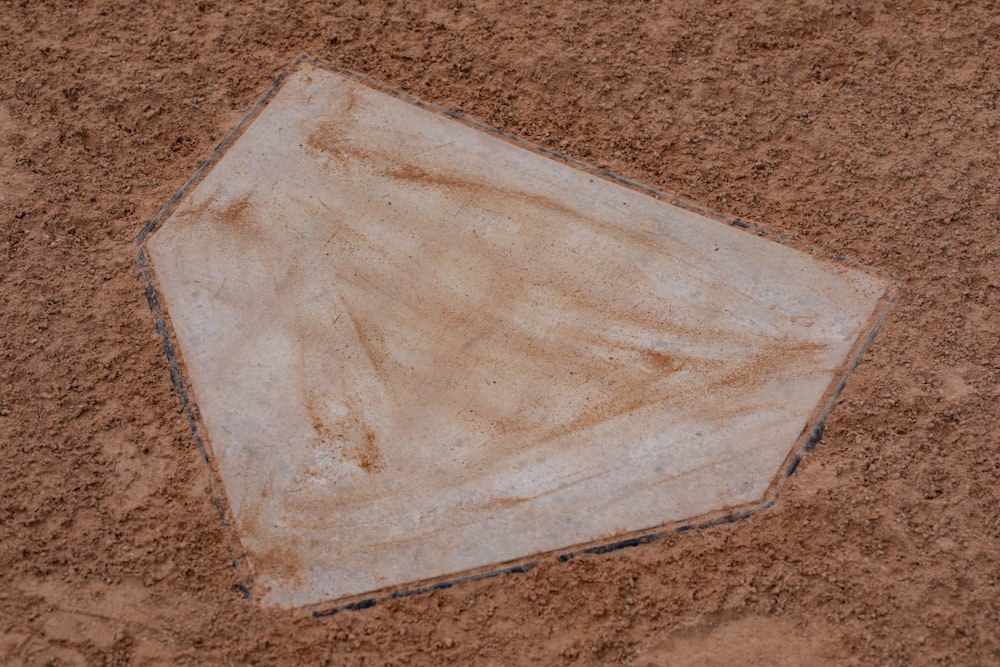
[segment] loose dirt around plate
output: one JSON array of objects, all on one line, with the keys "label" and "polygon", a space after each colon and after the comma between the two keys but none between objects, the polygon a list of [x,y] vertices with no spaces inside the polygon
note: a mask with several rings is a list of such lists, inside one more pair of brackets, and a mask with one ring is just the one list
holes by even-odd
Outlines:
[{"label": "loose dirt around plate", "polygon": [[[0,406],[0,662],[7,664],[751,664],[995,664],[1000,660],[1000,215],[1000,8],[986,2],[886,4],[696,3],[508,3],[490,2],[194,3],[0,3]],[[899,277],[899,298],[826,423],[824,437],[786,485],[776,506],[745,521],[688,532],[632,549],[540,565],[527,573],[493,578],[317,620],[300,612],[264,610],[243,600],[203,463],[175,394],[135,261],[133,239],[287,64],[304,51],[567,155],[763,226],[816,256]]]}]

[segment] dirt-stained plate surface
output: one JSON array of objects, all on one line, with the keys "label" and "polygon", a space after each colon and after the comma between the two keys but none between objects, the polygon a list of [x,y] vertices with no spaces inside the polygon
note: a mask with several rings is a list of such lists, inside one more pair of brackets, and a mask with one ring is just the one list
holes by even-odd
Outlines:
[{"label": "dirt-stained plate surface", "polygon": [[887,283],[856,270],[826,264],[729,223],[705,217],[361,83],[357,78],[309,62],[298,65],[181,202],[142,237],[179,354],[216,463],[259,598],[272,605],[300,606],[480,568],[761,501],[780,467],[808,429],[874,324]]},{"label": "dirt-stained plate surface", "polygon": [[[481,1],[238,3],[206,0],[189,3],[0,3],[0,445],[0,663],[17,664],[583,664],[996,664],[1000,659],[1000,414],[1000,282],[1000,17],[989,3],[588,2],[574,3]],[[539,565],[528,573],[469,583],[322,619],[244,601],[206,471],[176,396],[135,259],[133,239],[290,62],[304,51],[585,162],[763,226],[821,261],[864,266],[901,280],[897,301],[831,414],[821,440],[784,486],[776,506],[745,521],[679,534],[632,549]]]}]

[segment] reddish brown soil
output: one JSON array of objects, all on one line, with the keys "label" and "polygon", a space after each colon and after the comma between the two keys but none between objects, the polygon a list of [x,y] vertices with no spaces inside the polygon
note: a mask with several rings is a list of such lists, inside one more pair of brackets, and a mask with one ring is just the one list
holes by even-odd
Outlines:
[{"label": "reddish brown soil", "polygon": [[[1000,7],[988,2],[894,2],[594,3],[464,2],[216,2],[58,3],[0,2],[0,639],[0,661],[9,664],[865,664],[999,664],[1000,651],[1000,157]],[[901,297],[830,417],[821,445],[803,463],[774,508],[741,523],[688,533],[634,549],[574,560],[321,619],[257,608],[241,599],[205,472],[175,395],[135,262],[132,240],[281,70],[300,52],[311,53],[543,145],[757,223],[828,259],[840,255],[901,279]]]}]

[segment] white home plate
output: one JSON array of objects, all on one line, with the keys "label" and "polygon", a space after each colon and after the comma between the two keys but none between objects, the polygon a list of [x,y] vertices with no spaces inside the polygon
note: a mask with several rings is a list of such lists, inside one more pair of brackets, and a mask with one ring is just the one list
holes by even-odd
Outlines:
[{"label": "white home plate", "polygon": [[666,202],[317,64],[300,63],[234,141],[141,242],[178,357],[228,500],[235,530],[253,572],[252,592],[268,605],[300,606],[491,568],[540,553],[592,543],[762,499],[856,354],[887,286],[882,280],[822,262],[749,232]]}]

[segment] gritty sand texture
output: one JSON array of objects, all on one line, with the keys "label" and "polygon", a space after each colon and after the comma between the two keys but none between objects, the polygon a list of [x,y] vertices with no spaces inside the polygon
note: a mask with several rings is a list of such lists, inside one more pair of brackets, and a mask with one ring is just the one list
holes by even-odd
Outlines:
[{"label": "gritty sand texture", "polygon": [[[0,662],[8,664],[582,664],[997,664],[1000,660],[1000,321],[1000,8],[991,3],[635,3],[521,3],[475,2],[218,3],[1,3],[0,16],[0,448]],[[745,521],[681,534],[632,549],[542,564],[527,573],[485,580],[320,619],[246,604],[212,497],[210,479],[172,385],[135,260],[133,239],[291,60],[304,51],[580,160],[758,224],[817,257],[899,277],[899,298],[829,418],[823,438],[785,486],[776,506]]]}]

